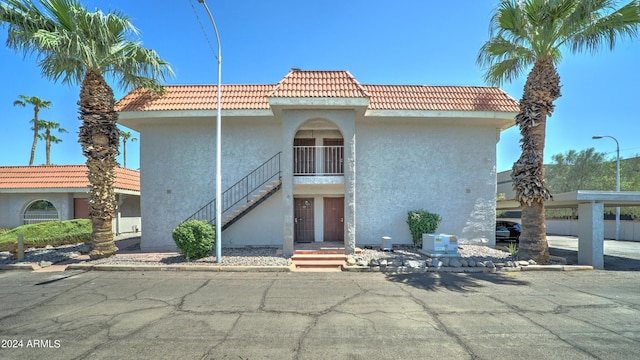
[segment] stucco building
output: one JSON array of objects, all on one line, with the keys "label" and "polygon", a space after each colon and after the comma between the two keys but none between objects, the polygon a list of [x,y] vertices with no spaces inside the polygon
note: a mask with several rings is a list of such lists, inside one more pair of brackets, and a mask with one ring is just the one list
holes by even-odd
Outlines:
[{"label": "stucco building", "polygon": [[[222,85],[222,161],[223,221],[222,246],[282,246],[286,255],[292,253],[297,242],[340,241],[348,253],[358,246],[380,244],[381,236],[390,236],[395,244],[410,244],[411,239],[406,220],[408,211],[421,209],[440,214],[443,219],[438,231],[457,235],[460,240],[481,241],[494,245],[496,186],[496,147],[501,131],[513,125],[518,106],[516,101],[498,88],[460,86],[362,85],[347,71],[307,71],[292,69],[278,84]],[[209,85],[167,85],[165,94],[157,97],[144,90],[134,90],[118,102],[119,123],[140,133],[142,234],[141,247],[145,250],[175,250],[171,232],[180,222],[192,217],[213,221],[214,207],[210,203],[215,193],[215,153],[216,87]]]},{"label": "stucco building", "polygon": [[[47,221],[68,220],[82,218],[89,218],[87,201],[89,181],[87,175],[87,167],[83,165],[64,165],[60,166],[0,166],[0,228],[13,228],[21,225]],[[122,233],[137,232],[141,230],[140,207],[140,181],[138,171],[116,167],[114,187],[117,202],[116,216],[113,222],[113,233]]]}]

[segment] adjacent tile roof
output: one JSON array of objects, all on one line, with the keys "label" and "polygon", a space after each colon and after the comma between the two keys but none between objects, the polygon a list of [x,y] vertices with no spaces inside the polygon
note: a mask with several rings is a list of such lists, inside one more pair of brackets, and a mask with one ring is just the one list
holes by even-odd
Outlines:
[{"label": "adjacent tile roof", "polygon": [[517,112],[519,108],[518,103],[499,88],[463,86],[432,86],[410,85],[364,85],[365,89],[371,94],[369,109],[382,110],[408,110],[461,111],[484,111]]},{"label": "adjacent tile roof", "polygon": [[[64,165],[62,166],[0,166],[0,189],[43,189],[66,188],[79,188],[88,187],[89,183],[87,175],[87,167],[84,165]],[[139,172],[134,170],[121,168],[115,168],[116,175],[114,186],[116,189],[136,191],[140,191],[140,183]]]},{"label": "adjacent tile roof", "polygon": [[[250,110],[269,109],[269,97],[334,98],[370,98],[369,110],[412,110],[517,112],[519,108],[517,101],[498,88],[465,86],[380,85],[362,85],[347,71],[309,71],[293,69],[276,85],[223,85],[221,99],[222,109],[246,109]],[[116,105],[116,111],[122,111],[212,110],[216,108],[216,95],[217,87],[212,85],[170,85],[165,87],[165,94],[161,96],[153,96],[144,89],[134,90],[121,99]]]},{"label": "adjacent tile roof", "polygon": [[[217,103],[217,85],[171,85],[165,87],[165,93],[161,96],[154,96],[150,91],[143,89],[134,89],[116,104],[116,111],[159,111],[182,110],[201,110],[216,109]],[[273,89],[273,85],[222,85],[221,99],[222,109],[269,109],[267,94]]]}]

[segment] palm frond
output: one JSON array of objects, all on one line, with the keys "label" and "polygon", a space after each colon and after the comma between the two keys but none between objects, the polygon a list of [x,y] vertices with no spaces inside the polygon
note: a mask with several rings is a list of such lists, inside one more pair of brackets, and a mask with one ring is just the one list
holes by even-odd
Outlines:
[{"label": "palm frond", "polygon": [[[598,12],[594,12],[589,18],[584,19],[582,23],[575,27],[573,33],[568,37],[566,41],[570,49],[573,53],[577,53],[585,51],[593,53],[597,51],[605,44],[611,51],[618,40],[637,38],[640,28],[640,2],[636,1],[631,1],[622,7],[617,9],[613,8],[602,9]],[[600,0],[604,3],[609,3],[608,1]],[[608,9],[608,13],[603,13]]]},{"label": "palm frond", "polygon": [[504,83],[512,81],[524,73],[527,68],[535,62],[536,55],[528,48],[510,41],[500,36],[496,36],[482,46],[477,58],[477,63],[488,68],[484,76],[484,80],[491,85],[499,86]]},{"label": "palm frond", "polygon": [[101,74],[108,73],[118,84],[126,89],[143,85],[153,85],[152,88],[158,88],[160,82],[173,75],[170,65],[161,59],[155,51],[145,48],[137,38],[139,32],[125,15],[114,10],[106,14],[98,10],[90,12],[77,0],[39,0],[42,9],[35,6],[31,0],[3,0],[0,15],[9,25],[8,45],[14,49],[23,51],[25,55],[35,54],[44,76],[53,80],[65,83],[81,83],[84,76],[89,70]]}]

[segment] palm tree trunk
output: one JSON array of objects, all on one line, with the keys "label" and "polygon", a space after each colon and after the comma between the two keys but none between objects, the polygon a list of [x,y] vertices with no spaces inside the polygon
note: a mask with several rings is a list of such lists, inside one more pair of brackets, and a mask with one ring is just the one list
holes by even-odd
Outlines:
[{"label": "palm tree trunk", "polygon": [[522,230],[519,243],[518,258],[525,260],[533,259],[540,264],[546,264],[550,263],[546,231],[544,202],[552,197],[545,185],[543,161],[546,132],[546,118],[552,114],[554,107],[553,102],[560,97],[560,79],[550,56],[537,60],[526,81],[522,98],[520,102],[520,111],[516,117],[516,122],[519,126],[522,137],[521,142],[522,154],[514,165],[512,175],[514,189],[516,193],[516,199],[520,202],[522,211]]},{"label": "palm tree trunk", "polygon": [[112,229],[112,221],[115,215],[116,201],[113,185],[115,174],[116,158],[118,154],[119,138],[120,133],[116,126],[117,114],[114,110],[115,102],[113,92],[100,73],[89,70],[85,76],[81,87],[80,98],[80,118],[83,122],[79,134],[79,142],[87,159],[89,186],[89,216],[92,220],[93,227],[92,234],[92,249],[89,255],[93,259],[111,256],[117,251],[114,241]]},{"label": "palm tree trunk", "polygon": [[[49,136],[47,136],[46,139],[46,164],[47,166],[50,165],[50,153],[51,141]],[[49,131],[48,129],[47,132]]]},{"label": "palm tree trunk", "polygon": [[126,138],[123,138],[123,168],[127,169],[126,162]]},{"label": "palm tree trunk", "polygon": [[38,106],[34,106],[34,135],[33,140],[30,157],[29,164],[29,166],[33,166],[35,155],[36,148],[38,137],[38,114],[39,110]]}]

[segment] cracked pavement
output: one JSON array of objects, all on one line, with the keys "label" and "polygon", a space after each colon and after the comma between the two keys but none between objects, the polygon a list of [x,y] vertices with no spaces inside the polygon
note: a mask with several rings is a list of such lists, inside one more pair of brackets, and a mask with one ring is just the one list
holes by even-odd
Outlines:
[{"label": "cracked pavement", "polygon": [[282,359],[350,359],[393,358],[492,359],[501,358],[636,359],[640,349],[640,272],[591,271],[587,272],[542,272],[503,274],[427,273],[413,274],[351,273],[227,273],[197,272],[87,272],[41,273],[13,271],[0,273],[0,358],[5,359]]}]

